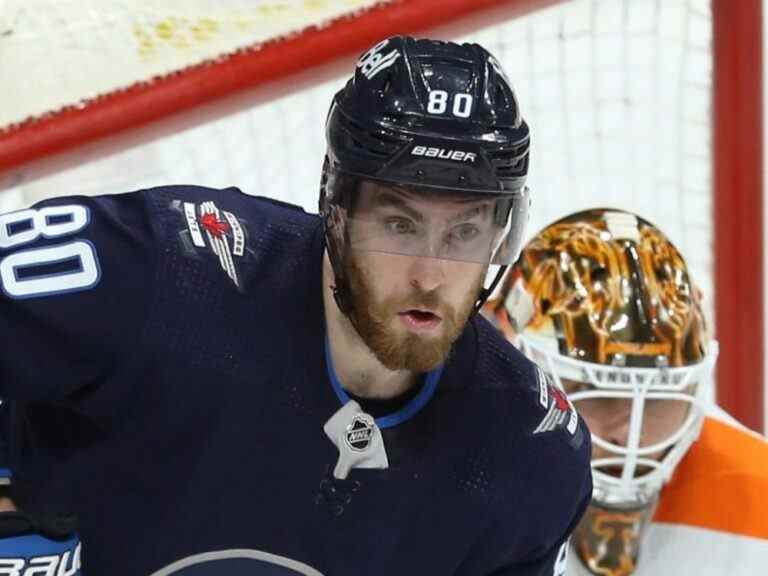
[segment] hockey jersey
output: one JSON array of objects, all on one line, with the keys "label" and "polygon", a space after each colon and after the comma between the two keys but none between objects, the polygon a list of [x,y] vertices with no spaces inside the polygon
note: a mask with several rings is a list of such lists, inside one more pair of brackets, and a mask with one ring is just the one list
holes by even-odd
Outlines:
[{"label": "hockey jersey", "polygon": [[[694,574],[698,576],[752,576],[764,573],[768,563],[768,443],[764,438],[724,420],[720,412],[713,408],[704,423],[701,434],[677,468],[670,483],[663,489],[654,519],[642,544],[634,576],[646,576],[662,574]],[[575,550],[570,551],[567,575],[572,576],[586,576],[590,574],[579,560]]]},{"label": "hockey jersey", "polygon": [[14,465],[22,505],[30,510],[75,512],[79,516],[84,575],[244,574],[415,575],[562,574],[567,537],[587,505],[591,492],[589,433],[568,403],[551,391],[538,369],[510,346],[483,318],[471,319],[441,370],[426,376],[420,391],[396,412],[377,419],[388,458],[387,469],[353,469],[344,481],[332,475],[338,454],[322,427],[342,406],[326,360],[321,265],[324,246],[321,218],[282,203],[247,196],[235,189],[217,190],[186,186],[161,188],[114,196],[57,198],[0,218],[0,329],[4,333],[0,375],[0,396],[15,399],[24,415]]}]

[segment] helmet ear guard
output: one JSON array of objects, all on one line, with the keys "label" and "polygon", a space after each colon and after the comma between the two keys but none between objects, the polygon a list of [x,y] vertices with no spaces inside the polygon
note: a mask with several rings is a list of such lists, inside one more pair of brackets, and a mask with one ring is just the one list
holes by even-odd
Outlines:
[{"label": "helmet ear guard", "polygon": [[334,284],[332,288],[334,299],[340,311],[344,314],[351,317],[352,303],[349,293],[349,287],[345,275],[342,254],[343,247],[347,244],[346,240],[347,234],[344,219],[339,212],[351,203],[351,191],[346,191],[344,187],[334,188],[334,195],[343,197],[335,202],[330,201],[327,195],[329,175],[328,168],[330,159],[326,156],[323,164],[321,180],[321,190],[319,204],[320,213],[323,219],[324,231],[327,252],[334,276]]}]

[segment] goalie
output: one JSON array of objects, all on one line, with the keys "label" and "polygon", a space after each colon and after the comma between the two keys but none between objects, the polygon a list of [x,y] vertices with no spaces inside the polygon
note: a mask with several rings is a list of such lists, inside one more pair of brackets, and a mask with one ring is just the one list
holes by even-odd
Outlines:
[{"label": "goalie", "polygon": [[685,260],[660,230],[634,214],[616,210],[593,210],[571,215],[547,227],[530,240],[506,278],[500,297],[487,305],[486,310],[503,332],[544,370],[587,422],[593,438],[592,462],[594,486],[592,502],[572,538],[568,574],[614,576],[672,574],[750,576],[763,572],[768,560],[768,447],[764,439],[744,429],[710,402],[713,369],[717,355],[717,343],[709,338],[698,292],[690,278]]}]

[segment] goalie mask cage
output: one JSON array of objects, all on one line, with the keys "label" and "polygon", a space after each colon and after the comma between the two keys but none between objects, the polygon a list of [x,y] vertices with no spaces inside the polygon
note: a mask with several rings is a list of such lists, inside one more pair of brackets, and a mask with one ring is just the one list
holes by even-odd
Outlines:
[{"label": "goalie mask cage", "polygon": [[270,195],[315,209],[324,144],[323,123],[332,95],[352,72],[356,55],[390,34],[410,34],[481,43],[497,56],[508,72],[532,130],[531,186],[534,203],[529,235],[567,213],[601,205],[632,210],[661,227],[681,250],[705,296],[706,309],[720,344],[717,398],[726,409],[753,429],[763,430],[764,402],[762,139],[762,8],[760,0],[348,0],[143,0],[7,0],[0,15],[0,209],[14,209],[51,195],[118,192],[159,184],[180,183],[241,187],[246,193]]}]

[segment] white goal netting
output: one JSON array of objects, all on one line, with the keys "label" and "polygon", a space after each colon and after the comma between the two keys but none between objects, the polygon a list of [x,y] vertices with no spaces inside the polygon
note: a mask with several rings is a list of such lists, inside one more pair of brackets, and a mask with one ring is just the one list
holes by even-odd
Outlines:
[{"label": "white goal netting", "polygon": [[[533,134],[530,180],[534,202],[530,233],[570,212],[596,206],[611,206],[633,210],[663,228],[688,258],[697,282],[702,286],[712,319],[712,155],[710,118],[712,75],[710,6],[708,0],[574,0],[509,19],[449,39],[482,43],[500,59],[511,77]],[[139,10],[127,2],[6,0],[0,27],[0,85],[14,87],[1,95],[0,127],[130,83],[202,60],[375,4],[370,0],[305,0],[261,2],[144,1]],[[165,122],[164,128],[122,141],[93,146],[74,162],[53,169],[21,168],[0,180],[0,209],[8,210],[51,195],[120,192],[164,183],[193,183],[218,187],[237,185],[248,193],[275,196],[315,210],[324,144],[323,124],[330,99],[354,67],[352,58],[314,80],[310,75],[284,84],[273,99],[262,92],[186,120]],[[42,4],[57,12],[58,18],[43,18]],[[65,59],[52,67],[45,63],[58,52]],[[58,89],[35,84],[52,78]],[[39,38],[49,36],[56,39],[45,47]],[[83,94],[82,77],[89,80]]]},{"label": "white goal netting", "polygon": [[383,0],[140,0],[0,0],[0,84],[3,88],[3,105],[0,109],[0,127],[6,126],[139,83],[255,46],[271,39],[288,36],[309,26],[321,26],[337,18],[380,4]]}]

